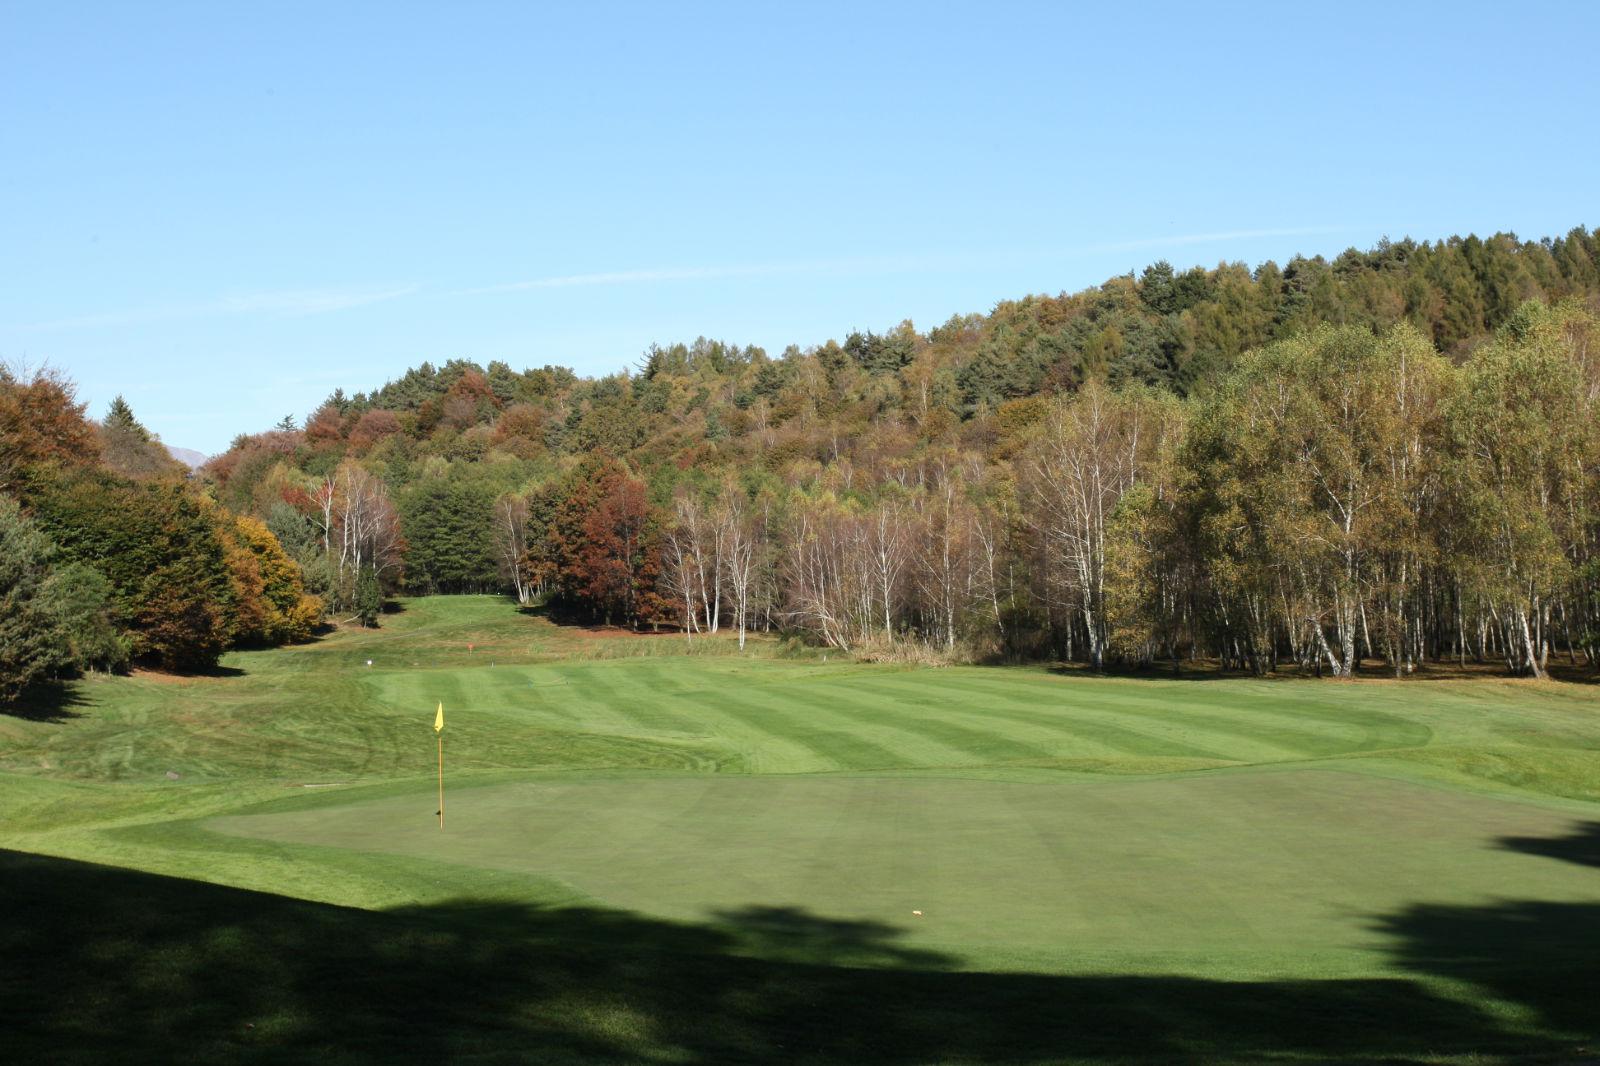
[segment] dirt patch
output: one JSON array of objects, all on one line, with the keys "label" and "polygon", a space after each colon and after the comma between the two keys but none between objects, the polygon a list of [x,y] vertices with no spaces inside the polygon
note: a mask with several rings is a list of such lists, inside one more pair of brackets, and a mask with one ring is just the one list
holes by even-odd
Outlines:
[{"label": "dirt patch", "polygon": [[184,686],[195,683],[198,678],[192,675],[181,675],[145,667],[136,667],[130,670],[129,676],[135,679],[159,684]]}]

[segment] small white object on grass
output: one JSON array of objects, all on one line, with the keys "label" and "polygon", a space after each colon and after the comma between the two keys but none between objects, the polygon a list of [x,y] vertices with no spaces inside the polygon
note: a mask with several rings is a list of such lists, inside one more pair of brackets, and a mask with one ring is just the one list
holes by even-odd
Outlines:
[{"label": "small white object on grass", "polygon": [[369,659],[365,661],[367,667],[371,667],[373,664],[373,660]]},{"label": "small white object on grass", "polygon": [[921,917],[923,916],[923,912],[920,910],[913,910],[912,913],[914,916]]}]

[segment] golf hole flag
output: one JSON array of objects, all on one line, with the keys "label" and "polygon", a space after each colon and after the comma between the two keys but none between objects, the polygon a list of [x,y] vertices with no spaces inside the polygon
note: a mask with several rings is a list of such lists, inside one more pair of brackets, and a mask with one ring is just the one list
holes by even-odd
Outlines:
[{"label": "golf hole flag", "polygon": [[439,821],[439,827],[443,830],[444,824],[443,758],[442,749],[442,731],[444,727],[442,700],[438,705],[434,726],[438,741],[438,807],[437,814]]}]

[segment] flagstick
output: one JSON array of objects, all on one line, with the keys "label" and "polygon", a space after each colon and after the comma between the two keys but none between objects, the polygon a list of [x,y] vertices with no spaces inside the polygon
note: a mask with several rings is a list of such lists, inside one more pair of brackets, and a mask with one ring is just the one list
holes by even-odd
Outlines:
[{"label": "flagstick", "polygon": [[444,824],[443,761],[442,752],[442,730],[438,735],[439,782],[438,786],[439,798],[439,825],[442,831]]}]

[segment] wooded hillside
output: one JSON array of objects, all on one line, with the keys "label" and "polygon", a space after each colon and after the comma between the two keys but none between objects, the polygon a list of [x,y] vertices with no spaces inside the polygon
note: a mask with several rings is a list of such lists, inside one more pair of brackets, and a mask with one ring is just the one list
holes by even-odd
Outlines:
[{"label": "wooded hillside", "polygon": [[1337,256],[1176,272],[1164,262],[1073,295],[1027,297],[920,332],[910,323],[780,354],[709,340],[649,349],[633,372],[588,380],[556,366],[517,372],[504,363],[423,365],[368,393],[335,393],[304,424],[244,438],[208,469],[228,506],[295,524],[289,510],[311,515],[359,468],[392,492],[407,550],[402,585],[418,592],[511,588],[586,618],[700,630],[759,625],[848,648],[926,645],[952,653],[1138,661],[1205,655],[1259,671],[1286,657],[1339,674],[1372,657],[1403,671],[1438,656],[1503,658],[1514,672],[1539,671],[1553,650],[1593,658],[1596,636],[1596,372],[1589,346],[1600,277],[1597,237],[1580,228],[1561,238],[1526,242],[1509,235],[1394,242]]},{"label": "wooded hillside", "polygon": [[[1217,658],[1226,666],[1264,673],[1284,660],[1341,676],[1376,658],[1398,674],[1439,658],[1500,660],[1514,673],[1542,673],[1553,654],[1593,664],[1600,655],[1600,364],[1595,348],[1600,237],[1580,228],[1561,238],[1527,242],[1510,235],[1393,242],[1339,256],[1176,272],[1164,262],[1073,295],[1030,296],[920,332],[911,323],[778,354],[711,340],[649,349],[633,371],[590,380],[556,366],[516,371],[504,362],[424,364],[369,392],[336,392],[307,418],[243,437],[202,471],[211,513],[260,522],[328,611],[374,620],[383,593],[505,590],[575,618],[698,632],[762,628],[873,655],[1063,658],[1101,664]],[[5,486],[72,558],[94,564],[94,552],[64,516],[93,509],[63,502],[79,473]],[[5,431],[12,468],[71,470],[70,461],[29,453],[27,418]],[[149,474],[103,458],[125,480]]]}]

